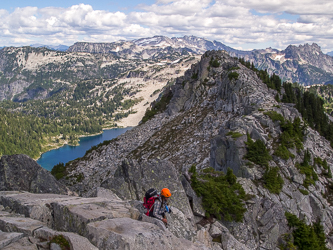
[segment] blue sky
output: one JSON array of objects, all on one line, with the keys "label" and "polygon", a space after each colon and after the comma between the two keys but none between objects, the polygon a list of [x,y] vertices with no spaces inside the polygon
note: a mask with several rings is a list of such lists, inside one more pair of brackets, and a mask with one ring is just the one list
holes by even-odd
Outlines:
[{"label": "blue sky", "polygon": [[333,0],[245,0],[240,2],[232,0],[149,0],[133,1],[129,0],[115,1],[90,1],[60,0],[56,1],[26,0],[17,0],[9,1],[5,0],[0,6],[0,46],[19,46],[37,43],[55,45],[61,44],[70,45],[78,41],[97,42],[110,42],[122,39],[129,40],[157,35],[174,36],[194,35],[211,40],[216,40],[238,49],[256,49],[270,47],[282,49],[291,44],[296,45],[307,43],[317,43],[324,52],[333,51]]},{"label": "blue sky", "polygon": [[82,3],[90,5],[96,10],[118,11],[118,10],[127,12],[133,10],[140,4],[145,4],[149,5],[154,3],[154,0],[147,0],[139,1],[127,0],[115,1],[103,0],[87,1],[65,0],[50,1],[40,0],[16,0],[10,1],[6,0],[2,2],[0,7],[7,10],[11,12],[15,10],[15,8],[19,7],[21,8],[25,7],[30,6],[41,8],[50,7],[58,7],[67,8]]}]

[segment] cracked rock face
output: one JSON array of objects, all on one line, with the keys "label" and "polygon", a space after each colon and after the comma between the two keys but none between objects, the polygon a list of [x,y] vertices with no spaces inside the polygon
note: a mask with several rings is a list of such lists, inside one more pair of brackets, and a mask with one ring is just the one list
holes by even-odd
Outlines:
[{"label": "cracked rock face", "polygon": [[12,190],[19,191],[26,191],[36,193],[46,193],[63,194],[67,194],[66,187],[55,179],[50,173],[50,172],[44,169],[40,166],[32,159],[25,155],[13,155],[9,156],[2,156],[0,160],[0,191],[8,191]]}]

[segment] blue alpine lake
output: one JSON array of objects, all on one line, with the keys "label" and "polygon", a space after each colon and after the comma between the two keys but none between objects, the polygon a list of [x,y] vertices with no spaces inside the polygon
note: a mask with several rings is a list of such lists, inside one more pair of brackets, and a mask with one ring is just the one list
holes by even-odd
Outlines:
[{"label": "blue alpine lake", "polygon": [[40,158],[37,161],[37,163],[47,170],[52,170],[53,166],[61,162],[65,164],[68,162],[80,157],[84,156],[85,152],[93,146],[97,145],[102,142],[106,140],[110,140],[122,134],[132,127],[127,127],[125,128],[116,128],[105,130],[104,129],[102,134],[92,136],[82,137],[78,140],[80,145],[76,146],[65,145],[61,147],[47,152],[42,154]]}]

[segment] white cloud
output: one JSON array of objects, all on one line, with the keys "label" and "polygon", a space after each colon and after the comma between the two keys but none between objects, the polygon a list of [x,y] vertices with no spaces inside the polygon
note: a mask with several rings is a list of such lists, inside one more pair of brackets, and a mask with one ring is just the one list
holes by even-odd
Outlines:
[{"label": "white cloud", "polygon": [[[68,8],[61,8],[49,7],[40,9],[33,7],[17,8],[11,13],[0,9],[0,46],[7,45],[27,45],[36,41],[47,44],[71,44],[77,41],[109,42],[121,39],[132,39],[156,35],[177,36],[194,35],[213,40],[217,40],[235,47],[239,47],[245,44],[271,44],[272,47],[283,48],[290,44],[300,44],[316,42],[326,50],[333,50],[333,2],[326,0],[317,1],[311,0],[246,0],[242,1],[226,0],[221,1],[205,0],[157,0],[155,4],[149,5],[139,5],[140,10],[127,13],[121,11],[113,12],[102,10],[95,10],[89,5],[84,4],[74,5]],[[286,13],[290,15],[280,15]]]}]

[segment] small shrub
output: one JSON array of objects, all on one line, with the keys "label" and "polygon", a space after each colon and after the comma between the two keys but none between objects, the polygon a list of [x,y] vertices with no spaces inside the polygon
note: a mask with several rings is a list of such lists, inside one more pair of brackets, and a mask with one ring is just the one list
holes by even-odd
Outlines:
[{"label": "small shrub", "polygon": [[310,193],[308,191],[303,189],[299,189],[299,190],[303,195],[307,195]]},{"label": "small shrub", "polygon": [[232,79],[233,79],[237,80],[239,76],[240,75],[236,72],[230,72],[228,75],[229,80],[232,81]]},{"label": "small shrub", "polygon": [[191,180],[191,186],[199,197],[202,197],[202,202],[203,206],[206,211],[206,216],[209,217],[214,216],[220,219],[222,218],[229,221],[233,220],[238,221],[242,221],[245,210],[243,203],[247,198],[247,196],[241,185],[237,183],[237,179],[229,167],[226,175],[222,172],[216,171],[212,168],[205,169],[199,175],[194,164],[189,171],[192,175]]},{"label": "small shrub", "polygon": [[297,248],[293,243],[293,238],[292,234],[283,234],[281,238],[282,238],[284,242],[281,242],[278,247],[281,250],[297,250]]},{"label": "small shrub", "polygon": [[288,222],[288,226],[293,229],[292,236],[293,234],[293,243],[298,249],[311,250],[315,249],[322,250],[329,250],[326,247],[326,239],[323,227],[320,223],[320,221],[318,221],[312,225],[307,225],[304,220],[305,219],[301,220],[291,213],[285,212],[285,215]]},{"label": "small shrub", "polygon": [[52,168],[51,173],[54,177],[58,180],[64,177],[66,173],[66,168],[64,164],[65,163],[59,163],[57,164]]},{"label": "small shrub", "polygon": [[54,236],[51,240],[50,243],[54,243],[58,244],[61,248],[63,250],[70,250],[70,245],[68,241],[67,241],[63,235],[56,235],[58,236]]},{"label": "small shrub", "polygon": [[264,109],[263,108],[259,108],[258,111],[264,111]]},{"label": "small shrub", "polygon": [[234,139],[236,139],[244,135],[244,134],[237,132],[230,131],[225,135],[230,136]]},{"label": "small shrub", "polygon": [[198,78],[198,71],[197,73],[193,73],[192,77],[191,78],[195,80],[199,79]]},{"label": "small shrub", "polygon": [[210,66],[215,67],[216,68],[220,66],[220,64],[216,58],[215,60],[211,60],[210,62]]},{"label": "small shrub", "polygon": [[236,70],[240,69],[240,67],[236,66],[234,66],[228,69],[229,71]]},{"label": "small shrub", "polygon": [[274,155],[275,155],[282,158],[282,159],[287,160],[291,157],[291,158],[295,158],[295,155],[290,152],[282,143],[281,146],[280,144],[276,150],[275,149]]},{"label": "small shrub", "polygon": [[268,167],[267,166],[266,171],[263,176],[264,183],[264,187],[268,189],[271,193],[279,194],[282,189],[284,182],[282,178],[279,173],[278,174],[279,168],[277,167]]},{"label": "small shrub", "polygon": [[251,139],[249,134],[247,134],[247,141],[246,143],[248,152],[247,153],[245,156],[245,158],[259,165],[264,166],[268,166],[268,161],[272,159],[263,141],[259,140],[255,141],[255,142]]},{"label": "small shrub", "polygon": [[326,159],[324,160],[323,160],[319,157],[315,157],[314,159],[314,163],[321,167],[325,170],[327,171],[323,171],[323,175],[327,178],[332,178],[332,175],[331,170],[327,163]]},{"label": "small shrub", "polygon": [[311,159],[310,153],[307,150],[305,153],[303,162],[301,164],[297,163],[296,166],[300,171],[300,173],[305,174],[306,177],[303,183],[303,186],[307,188],[308,188],[309,185],[313,185],[316,183],[314,182],[318,180],[318,177],[315,171],[314,172],[314,167],[309,164]]},{"label": "small shrub", "polygon": [[264,113],[264,114],[269,116],[272,120],[273,122],[278,121],[280,121],[282,124],[284,121],[284,117],[280,114],[275,111],[268,111]]}]

